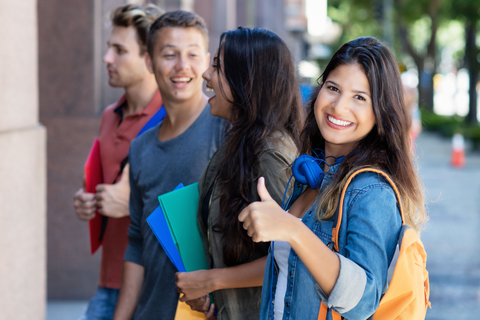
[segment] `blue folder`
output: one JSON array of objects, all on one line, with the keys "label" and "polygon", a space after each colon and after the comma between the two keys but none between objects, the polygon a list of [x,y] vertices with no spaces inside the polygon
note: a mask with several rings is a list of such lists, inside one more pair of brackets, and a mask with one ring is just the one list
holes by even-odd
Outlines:
[{"label": "blue folder", "polygon": [[[147,222],[170,259],[179,272],[184,272],[186,271],[179,252],[177,247],[174,242],[173,237],[171,233],[163,212],[161,206],[159,205],[146,220]],[[181,182],[175,189],[175,190],[185,187]]]}]

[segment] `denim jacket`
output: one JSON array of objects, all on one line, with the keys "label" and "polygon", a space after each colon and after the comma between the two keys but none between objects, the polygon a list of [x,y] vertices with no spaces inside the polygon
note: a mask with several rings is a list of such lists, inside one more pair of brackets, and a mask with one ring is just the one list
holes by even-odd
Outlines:
[{"label": "denim jacket", "polygon": [[[364,172],[355,177],[347,189],[344,201],[344,210],[338,239],[339,245],[340,272],[335,285],[329,296],[324,293],[311,274],[292,249],[288,261],[288,275],[283,320],[296,319],[317,319],[321,301],[347,319],[353,320],[368,319],[378,307],[386,283],[388,268],[393,257],[402,223],[394,191],[387,181],[376,173]],[[271,306],[274,299],[278,270],[272,258],[273,254],[270,248],[266,266],[262,291],[261,320],[272,319]],[[319,221],[316,217],[316,204],[306,212],[302,220],[308,228],[328,246],[332,248],[332,229],[334,225],[334,218]],[[288,209],[303,191],[305,186],[295,181],[294,191],[284,207]],[[328,170],[320,188],[320,196],[338,169],[338,164]],[[329,309],[327,319],[332,319]]]}]

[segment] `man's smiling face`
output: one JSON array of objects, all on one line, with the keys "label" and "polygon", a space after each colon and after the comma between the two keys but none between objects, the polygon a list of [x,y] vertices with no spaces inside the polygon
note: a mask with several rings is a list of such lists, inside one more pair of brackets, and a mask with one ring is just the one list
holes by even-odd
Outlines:
[{"label": "man's smiling face", "polygon": [[209,55],[206,51],[204,37],[201,32],[194,28],[167,27],[160,30],[157,35],[157,40],[153,49],[153,56],[151,59],[150,69],[154,74],[163,99],[166,101],[183,102],[196,98],[202,94],[202,73],[207,69],[209,61]]}]

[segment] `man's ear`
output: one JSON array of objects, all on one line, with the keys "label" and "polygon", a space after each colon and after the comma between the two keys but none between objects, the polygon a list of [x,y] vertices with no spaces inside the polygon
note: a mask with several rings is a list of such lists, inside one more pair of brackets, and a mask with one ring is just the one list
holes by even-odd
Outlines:
[{"label": "man's ear", "polygon": [[147,53],[149,52],[145,53],[145,63],[148,70],[151,74],[154,74],[153,69],[153,63],[149,53]]}]

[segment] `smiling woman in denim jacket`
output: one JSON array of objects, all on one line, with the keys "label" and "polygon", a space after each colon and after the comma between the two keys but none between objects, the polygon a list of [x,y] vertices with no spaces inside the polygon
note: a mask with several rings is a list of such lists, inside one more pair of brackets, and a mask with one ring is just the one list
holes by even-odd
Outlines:
[{"label": "smiling woman in denim jacket", "polygon": [[[402,86],[396,61],[389,49],[375,38],[367,37],[357,39],[343,45],[332,58],[320,79],[321,83],[310,103],[305,127],[301,136],[303,154],[317,155],[320,148],[324,150],[323,167],[326,175],[318,188],[295,182],[295,190],[283,209],[272,200],[262,178],[257,185],[261,200],[250,205],[241,212],[239,219],[255,242],[274,241],[274,253],[270,250],[266,266],[262,294],[261,319],[317,319],[321,301],[329,307],[327,319],[332,319],[331,308],[347,319],[368,319],[378,307],[386,281],[388,267],[393,257],[402,222],[393,189],[383,177],[371,172],[362,173],[355,177],[347,189],[343,204],[344,210],[339,237],[339,254],[330,249],[332,229],[341,191],[351,173],[362,167],[373,167],[384,171],[391,177],[399,190],[405,215],[406,224],[419,231],[426,220],[422,185],[411,157],[409,131],[411,121],[409,111],[404,107]],[[345,156],[340,164],[340,156]]]}]

